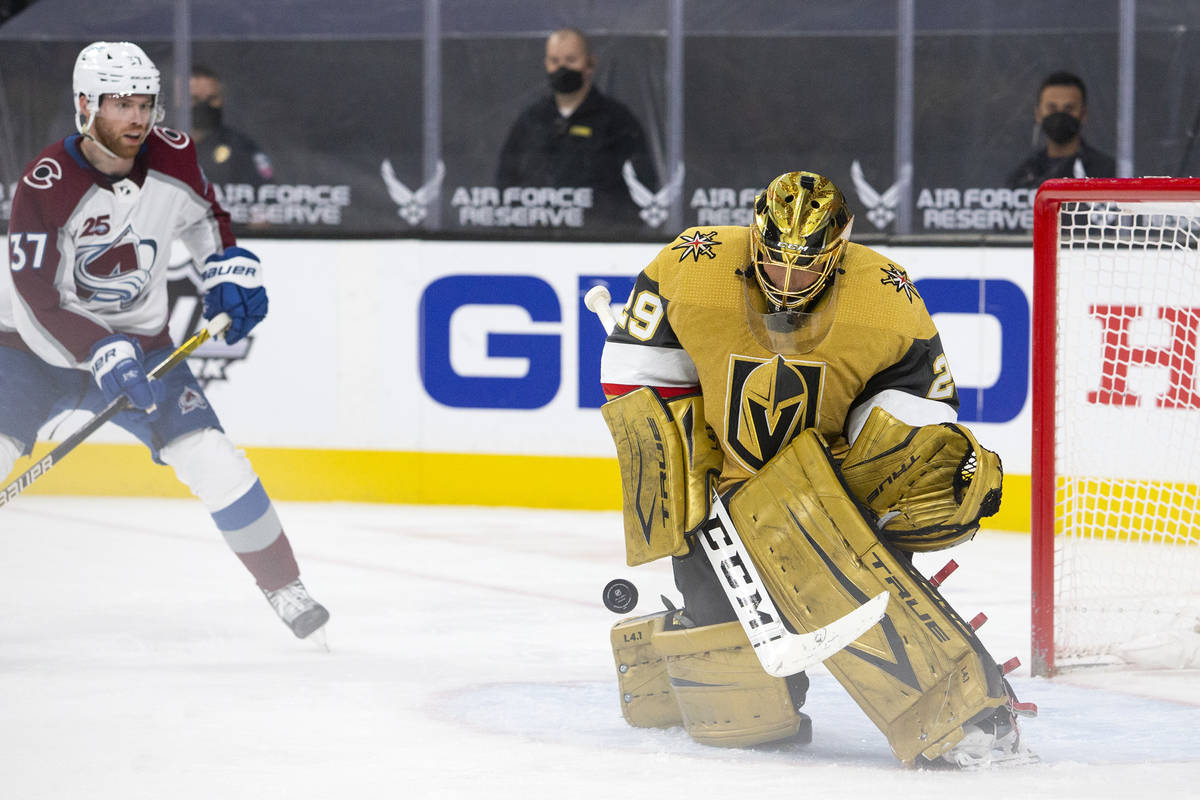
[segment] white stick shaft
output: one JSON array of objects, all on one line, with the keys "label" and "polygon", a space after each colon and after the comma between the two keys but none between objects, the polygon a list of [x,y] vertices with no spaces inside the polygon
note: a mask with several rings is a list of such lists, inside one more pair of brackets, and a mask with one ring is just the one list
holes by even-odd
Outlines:
[{"label": "white stick shaft", "polygon": [[720,496],[714,490],[711,519],[698,532],[701,544],[765,671],[778,678],[792,675],[826,659],[854,641],[877,623],[886,612],[889,594],[882,592],[853,611],[821,628],[808,634],[793,634],[786,629],[781,615],[771,598],[732,522]]},{"label": "white stick shaft", "polygon": [[609,290],[604,285],[597,285],[589,289],[584,298],[585,306],[596,314],[604,326],[606,333],[611,334],[617,323],[611,307],[611,296]]}]

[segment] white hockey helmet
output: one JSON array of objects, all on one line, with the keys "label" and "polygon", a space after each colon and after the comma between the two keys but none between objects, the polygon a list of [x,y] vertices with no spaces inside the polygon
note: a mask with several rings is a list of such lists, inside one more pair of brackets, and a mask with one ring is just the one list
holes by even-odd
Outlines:
[{"label": "white hockey helmet", "polygon": [[[130,42],[94,42],[83,49],[77,57],[73,73],[73,91],[72,106],[76,114],[76,124],[81,134],[88,135],[100,103],[101,96],[105,94],[122,95],[147,94],[155,97],[151,125],[162,121],[165,109],[160,101],[160,73],[152,61],[140,47]],[[78,97],[83,94],[87,99],[88,116],[85,120],[78,107]]]}]

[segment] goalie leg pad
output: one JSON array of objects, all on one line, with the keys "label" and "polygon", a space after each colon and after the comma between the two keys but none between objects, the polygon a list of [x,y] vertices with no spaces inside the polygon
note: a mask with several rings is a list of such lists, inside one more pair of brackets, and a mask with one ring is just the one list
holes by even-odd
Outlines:
[{"label": "goalie leg pad", "polygon": [[665,403],[652,389],[644,387],[605,403],[601,411],[615,442],[622,480],[622,498],[627,564],[634,566],[672,555],[683,555],[689,550],[683,534],[704,522],[708,515],[709,480],[719,472],[723,457],[715,437],[706,427],[701,395],[684,395]]},{"label": "goalie leg pad", "polygon": [[762,668],[740,624],[736,621],[718,625],[661,631],[656,638],[660,651],[666,656],[666,669],[685,729],[691,737],[702,744],[724,747],[743,747],[803,735],[811,739],[811,723],[807,716],[798,712],[785,679],[770,676]]},{"label": "goalie leg pad", "polygon": [[680,613],[676,611],[664,611],[656,614],[626,619],[619,622],[611,629],[611,641],[617,670],[622,714],[629,725],[636,727],[669,727],[681,724],[682,718],[672,690],[667,672],[666,658],[659,648],[657,642],[670,618]]},{"label": "goalie leg pad", "polygon": [[884,589],[891,595],[887,614],[875,627],[824,663],[889,741],[895,755],[909,765],[920,755],[934,759],[963,737],[962,725],[984,710],[1007,703],[1001,672],[969,627],[904,556],[881,542],[841,483],[828,451],[813,430],[802,433],[780,454],[735,492],[728,504],[732,520],[780,612],[795,629],[806,634],[851,611]]}]

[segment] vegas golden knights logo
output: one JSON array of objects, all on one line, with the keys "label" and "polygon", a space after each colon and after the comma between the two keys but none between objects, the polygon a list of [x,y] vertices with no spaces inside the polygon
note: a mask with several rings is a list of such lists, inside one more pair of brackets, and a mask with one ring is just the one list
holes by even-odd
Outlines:
[{"label": "vegas golden knights logo", "polygon": [[821,364],[789,362],[780,355],[768,360],[739,356],[730,356],[726,417],[726,439],[733,451],[745,465],[757,472],[797,434],[806,428],[816,427],[823,368]]}]

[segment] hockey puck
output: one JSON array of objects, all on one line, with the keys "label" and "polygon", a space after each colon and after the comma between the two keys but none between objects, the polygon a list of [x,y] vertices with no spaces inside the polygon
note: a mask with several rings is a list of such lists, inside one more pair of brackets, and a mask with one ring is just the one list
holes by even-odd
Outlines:
[{"label": "hockey puck", "polygon": [[618,614],[628,613],[635,607],[638,601],[638,592],[636,588],[630,581],[620,578],[610,581],[603,589],[603,604],[611,611]]}]

